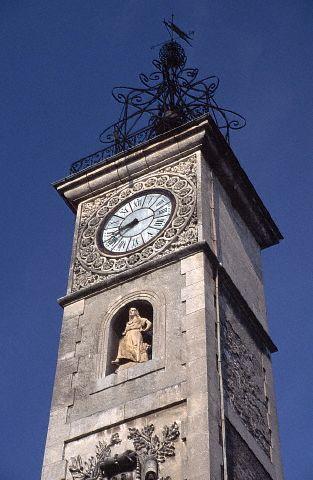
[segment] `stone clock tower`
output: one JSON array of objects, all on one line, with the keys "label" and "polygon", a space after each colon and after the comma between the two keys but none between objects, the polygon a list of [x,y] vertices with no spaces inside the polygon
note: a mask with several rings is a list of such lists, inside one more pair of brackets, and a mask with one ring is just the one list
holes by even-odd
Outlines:
[{"label": "stone clock tower", "polygon": [[[42,480],[257,480],[282,480],[271,361],[271,354],[277,350],[268,333],[260,254],[261,250],[279,242],[281,234],[220,131],[211,96],[207,98],[206,109],[194,109],[192,117],[190,104],[181,104],[176,91],[175,104],[166,97],[151,123],[139,132],[142,143],[129,134],[122,137],[127,118],[114,125],[114,145],[73,165],[72,175],[56,183],[54,187],[76,215],[76,223],[67,294],[59,301],[64,311],[56,375],[44,461]],[[183,49],[172,39],[161,50],[159,63],[161,84],[166,86],[166,70],[178,78],[184,71]],[[132,105],[132,92],[124,95],[128,105]]]}]

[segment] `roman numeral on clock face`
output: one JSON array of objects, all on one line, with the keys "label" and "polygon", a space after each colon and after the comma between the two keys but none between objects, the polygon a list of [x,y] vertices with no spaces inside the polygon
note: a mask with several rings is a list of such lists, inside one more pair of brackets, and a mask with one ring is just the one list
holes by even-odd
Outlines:
[{"label": "roman numeral on clock face", "polygon": [[158,209],[166,204],[168,204],[170,201],[167,197],[163,196],[159,196],[162,198],[157,199],[157,201],[153,204],[152,208],[154,211],[158,210]]},{"label": "roman numeral on clock face", "polygon": [[115,228],[119,226],[122,222],[123,220],[124,219],[115,215],[109,220],[109,221],[106,226],[106,229]]},{"label": "roman numeral on clock face", "polygon": [[132,209],[130,203],[127,203],[116,212],[116,215],[122,217],[122,219],[126,218],[132,211]]},{"label": "roman numeral on clock face", "polygon": [[152,208],[152,206],[157,200],[160,196],[159,194],[153,194],[151,193],[146,195],[143,206],[147,208]]},{"label": "roman numeral on clock face", "polygon": [[171,206],[170,204],[166,204],[166,205],[156,210],[154,216],[157,217],[166,216],[170,215],[171,211]]},{"label": "roman numeral on clock face", "polygon": [[165,227],[166,221],[167,223],[167,218],[165,217],[159,217],[161,218],[156,218],[151,222],[151,226],[156,228],[161,229],[164,225]]},{"label": "roman numeral on clock face", "polygon": [[149,241],[157,235],[159,234],[159,229],[151,227],[153,226],[151,224],[147,229],[142,232],[142,236],[144,241],[144,243],[150,242]]},{"label": "roman numeral on clock face", "polygon": [[134,211],[143,207],[146,197],[147,196],[141,196],[143,197],[139,197],[131,201],[130,204],[133,211]]},{"label": "roman numeral on clock face", "polygon": [[104,244],[106,247],[107,248],[109,247],[113,249],[116,243],[118,242],[119,238],[114,235],[113,235],[110,237],[106,240],[105,240]]},{"label": "roman numeral on clock face", "polygon": [[115,252],[125,252],[127,248],[127,246],[130,240],[127,238],[120,238],[118,242],[114,245],[113,250]]},{"label": "roman numeral on clock face", "polygon": [[133,249],[137,248],[143,244],[143,240],[142,235],[138,235],[138,236],[131,238],[128,247],[129,249]]}]

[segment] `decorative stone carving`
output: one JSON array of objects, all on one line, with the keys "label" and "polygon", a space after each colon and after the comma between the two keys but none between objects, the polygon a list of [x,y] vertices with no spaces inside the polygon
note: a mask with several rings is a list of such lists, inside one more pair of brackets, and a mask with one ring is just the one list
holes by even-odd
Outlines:
[{"label": "decorative stone carving", "polygon": [[[113,434],[108,444],[104,442],[99,442],[96,448],[96,457],[90,457],[87,462],[83,462],[82,458],[79,456],[71,458],[69,464],[69,470],[72,476],[73,480],[94,480],[104,478],[104,474],[106,474],[106,461],[111,458],[111,448],[116,445],[122,442],[121,441],[118,434]],[[113,467],[112,466],[110,461],[109,468]]]},{"label": "decorative stone carving", "polygon": [[[196,207],[196,156],[195,154],[175,164],[167,166],[154,173],[140,178],[132,183],[113,190],[83,204],[78,229],[78,236],[77,249],[73,265],[71,290],[76,291],[87,286],[95,284],[110,276],[140,265],[146,261],[163,255],[179,248],[195,243],[198,239]],[[106,216],[119,204],[129,197],[144,190],[151,191],[155,189],[169,190],[174,197],[176,206],[172,216],[166,227],[159,236],[136,252],[117,256],[102,251],[98,248],[96,239],[98,230]]]},{"label": "decorative stone carving", "polygon": [[175,421],[170,427],[165,426],[162,431],[162,435],[161,439],[155,433],[155,428],[153,424],[147,426],[140,430],[136,428],[129,428],[129,434],[128,438],[132,439],[135,450],[141,458],[155,457],[158,463],[164,463],[167,457],[171,457],[175,456],[175,448],[174,441],[177,440],[180,434],[178,425]]},{"label": "decorative stone carving", "polygon": [[147,426],[140,430],[136,428],[129,428],[129,432],[128,439],[132,440],[134,446],[134,450],[127,450],[122,454],[112,456],[111,451],[112,447],[121,443],[118,433],[112,435],[109,443],[100,442],[96,447],[96,457],[90,457],[85,463],[80,456],[70,458],[69,469],[73,480],[99,480],[103,479],[118,480],[171,480],[170,476],[164,477],[159,477],[159,463],[164,463],[166,458],[175,456],[175,450],[174,441],[177,440],[180,434],[178,425],[175,421],[171,426],[164,426],[161,439],[155,432],[155,428],[153,424]]},{"label": "decorative stone carving", "polygon": [[226,311],[222,311],[222,359],[224,390],[226,398],[239,416],[246,427],[267,455],[270,456],[271,437],[267,420],[268,408],[264,392],[264,383],[265,379],[261,361],[261,352],[255,341],[244,326],[238,321],[237,317],[231,309],[226,307]]},{"label": "decorative stone carving", "polygon": [[227,422],[226,434],[227,448],[227,466],[229,479],[234,480],[272,480],[272,477],[267,472],[244,441],[233,427]]},{"label": "decorative stone carving", "polygon": [[116,359],[112,361],[112,363],[118,365],[122,363],[127,363],[131,362],[140,363],[144,362],[148,360],[148,351],[152,346],[145,342],[141,333],[151,329],[152,323],[147,319],[141,317],[137,308],[131,307],[129,310],[129,318],[126,324],[122,337],[119,341],[118,351]]}]

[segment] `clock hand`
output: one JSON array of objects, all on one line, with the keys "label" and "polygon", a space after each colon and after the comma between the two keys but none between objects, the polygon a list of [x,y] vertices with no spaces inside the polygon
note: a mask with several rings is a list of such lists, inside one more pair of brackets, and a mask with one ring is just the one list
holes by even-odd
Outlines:
[{"label": "clock hand", "polygon": [[120,233],[125,230],[129,230],[127,229],[131,228],[139,223],[139,220],[136,218],[134,219],[129,223],[119,228],[119,233]]},{"label": "clock hand", "polygon": [[149,216],[142,218],[139,220],[136,218],[127,224],[121,227],[120,227],[112,232],[109,233],[110,238],[116,234],[119,234],[123,232],[125,229],[125,231],[131,228],[136,225],[141,221],[147,220],[148,219],[154,217],[154,214],[150,215],[147,215]]},{"label": "clock hand", "polygon": [[139,221],[137,218],[133,219],[130,223],[127,224],[122,227],[120,227],[119,232],[121,233],[122,230],[129,230],[127,229],[131,228],[136,225],[140,222],[148,219],[154,217],[154,214],[152,214],[146,217],[142,218]]},{"label": "clock hand", "polygon": [[111,237],[117,234],[120,234],[122,230],[126,230],[132,227],[138,223],[139,223],[138,219],[134,219],[129,223],[113,231],[109,232],[108,231],[108,236]]},{"label": "clock hand", "polygon": [[152,214],[146,217],[142,218],[135,223],[140,223],[138,222],[146,220],[155,216],[153,215],[155,214]]},{"label": "clock hand", "polygon": [[154,217],[154,214],[153,214],[146,217],[142,218],[139,220],[136,218],[129,223],[125,225],[119,229],[119,233],[121,233],[121,231],[128,230],[130,228],[131,228],[136,225],[142,221],[146,220],[150,218]]}]

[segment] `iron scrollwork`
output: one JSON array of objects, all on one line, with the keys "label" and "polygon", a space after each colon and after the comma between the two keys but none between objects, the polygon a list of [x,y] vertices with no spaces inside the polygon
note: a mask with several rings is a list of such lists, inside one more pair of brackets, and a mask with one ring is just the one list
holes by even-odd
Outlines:
[{"label": "iron scrollwork", "polygon": [[214,98],[215,93],[219,85],[219,80],[214,74],[198,80],[199,69],[195,68],[185,68],[186,62],[186,55],[182,46],[176,41],[172,39],[163,44],[159,52],[159,58],[152,61],[155,70],[149,75],[141,73],[139,77],[141,84],[139,88],[127,87],[115,87],[112,92],[113,98],[122,106],[119,119],[100,134],[100,141],[108,146],[103,149],[72,164],[70,172],[72,174],[95,164],[115,154],[128,150],[141,143],[150,140],[158,135],[175,128],[205,114],[210,114],[219,128],[224,134],[229,143],[230,130],[238,130],[246,124],[245,119],[240,115],[229,109],[220,107]]}]

